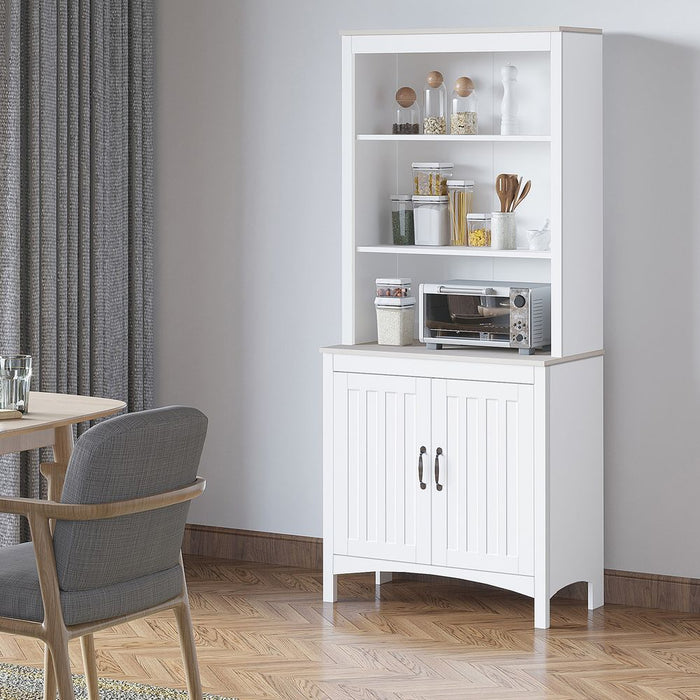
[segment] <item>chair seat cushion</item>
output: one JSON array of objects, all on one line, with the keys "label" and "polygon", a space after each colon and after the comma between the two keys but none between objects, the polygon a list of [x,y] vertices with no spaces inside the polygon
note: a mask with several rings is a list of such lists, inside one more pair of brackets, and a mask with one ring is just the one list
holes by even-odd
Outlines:
[{"label": "chair seat cushion", "polygon": [[[178,595],[182,590],[182,568],[178,565],[169,569],[124,582],[100,588],[61,592],[61,604],[66,626],[102,620],[138,612],[164,602]],[[0,549],[0,616],[18,619],[41,622],[44,616],[33,546],[30,542]]]}]

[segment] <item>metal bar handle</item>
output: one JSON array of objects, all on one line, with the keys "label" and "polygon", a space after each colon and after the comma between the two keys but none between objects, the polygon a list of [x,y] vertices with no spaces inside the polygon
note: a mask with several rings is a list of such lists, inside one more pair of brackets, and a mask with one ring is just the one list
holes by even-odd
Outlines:
[{"label": "metal bar handle", "polygon": [[454,287],[442,285],[439,288],[439,293],[452,293],[468,295],[475,294],[486,296],[504,296],[500,294],[493,288],[481,287],[483,288],[471,287]]},{"label": "metal bar handle", "polygon": [[421,446],[419,456],[418,466],[419,484],[421,489],[424,490],[426,489],[427,485],[423,480],[423,456],[427,451],[425,446]]},{"label": "metal bar handle", "polygon": [[435,483],[437,491],[443,491],[443,485],[439,483],[439,458],[443,453],[442,449],[439,446],[436,451],[435,462]]}]

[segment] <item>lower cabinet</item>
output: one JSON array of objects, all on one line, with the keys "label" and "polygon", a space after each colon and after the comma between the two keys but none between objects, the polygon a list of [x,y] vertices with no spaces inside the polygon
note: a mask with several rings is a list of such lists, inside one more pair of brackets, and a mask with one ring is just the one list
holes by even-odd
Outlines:
[{"label": "lower cabinet", "polygon": [[462,568],[533,575],[533,500],[532,445],[533,387],[489,382],[359,374],[336,372],[334,376],[334,510],[337,516],[334,540],[336,553]]},{"label": "lower cabinet", "polygon": [[[518,381],[496,381],[494,373],[488,381],[450,376],[418,376],[419,363],[404,363],[404,369],[413,369],[413,374],[380,372],[385,365],[374,367],[370,359],[348,365],[365,371],[338,371],[332,355],[327,355],[325,384],[324,531],[324,600],[335,601],[337,574],[371,570],[385,573],[396,571],[439,574],[484,582],[531,595],[536,600],[536,626],[548,627],[551,586],[586,579],[597,590],[589,596],[589,606],[602,605],[602,460],[600,465],[600,483],[585,493],[600,491],[600,504],[592,506],[594,519],[599,505],[600,541],[592,550],[587,540],[582,557],[591,560],[578,570],[567,563],[578,558],[576,550],[561,556],[562,562],[553,562],[563,531],[550,539],[551,517],[574,530],[560,506],[550,509],[549,466],[551,430],[548,399],[551,379],[544,366],[539,375],[534,369],[515,375]],[[578,469],[575,457],[562,470]],[[575,496],[566,507],[581,507]]]}]

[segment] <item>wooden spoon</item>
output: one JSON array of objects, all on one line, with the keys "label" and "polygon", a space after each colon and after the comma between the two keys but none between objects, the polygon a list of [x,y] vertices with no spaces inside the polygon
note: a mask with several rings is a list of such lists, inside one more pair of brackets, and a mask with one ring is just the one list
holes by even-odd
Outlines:
[{"label": "wooden spoon", "polygon": [[496,183],[496,191],[501,204],[501,212],[507,211],[506,207],[509,187],[509,175],[502,173],[497,176]]},{"label": "wooden spoon", "polygon": [[501,211],[505,212],[509,212],[511,207],[514,200],[514,194],[515,184],[513,184],[517,182],[517,176],[512,174],[505,174],[506,182],[506,187],[505,208]]},{"label": "wooden spoon", "polygon": [[530,191],[531,187],[531,182],[532,181],[528,180],[523,188],[522,192],[512,208],[512,211],[514,211],[516,207],[520,204]]},{"label": "wooden spoon", "polygon": [[521,190],[522,181],[522,177],[518,177],[517,182],[515,185],[515,190],[511,203],[511,207],[508,211],[513,211],[513,205],[517,200]]},{"label": "wooden spoon", "polygon": [[518,178],[517,174],[509,174],[508,177],[509,182],[508,193],[508,200],[506,204],[506,212],[512,211],[512,206],[516,199],[518,192]]}]

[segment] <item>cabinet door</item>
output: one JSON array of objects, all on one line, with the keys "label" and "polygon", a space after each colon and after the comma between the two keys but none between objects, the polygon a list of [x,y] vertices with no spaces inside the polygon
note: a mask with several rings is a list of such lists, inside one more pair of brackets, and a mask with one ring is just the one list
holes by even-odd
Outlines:
[{"label": "cabinet door", "polygon": [[[389,560],[430,563],[430,488],[421,489],[419,483],[419,458],[424,466],[423,481],[429,484],[430,468],[430,380],[414,377],[334,373],[334,553]],[[425,454],[420,455],[420,447],[425,447]]]},{"label": "cabinet door", "polygon": [[[533,388],[527,385],[471,381],[432,380],[433,463],[438,459],[440,490],[432,482],[432,560],[434,564],[487,571],[532,575],[533,569]],[[438,447],[443,453],[436,458]]]}]

